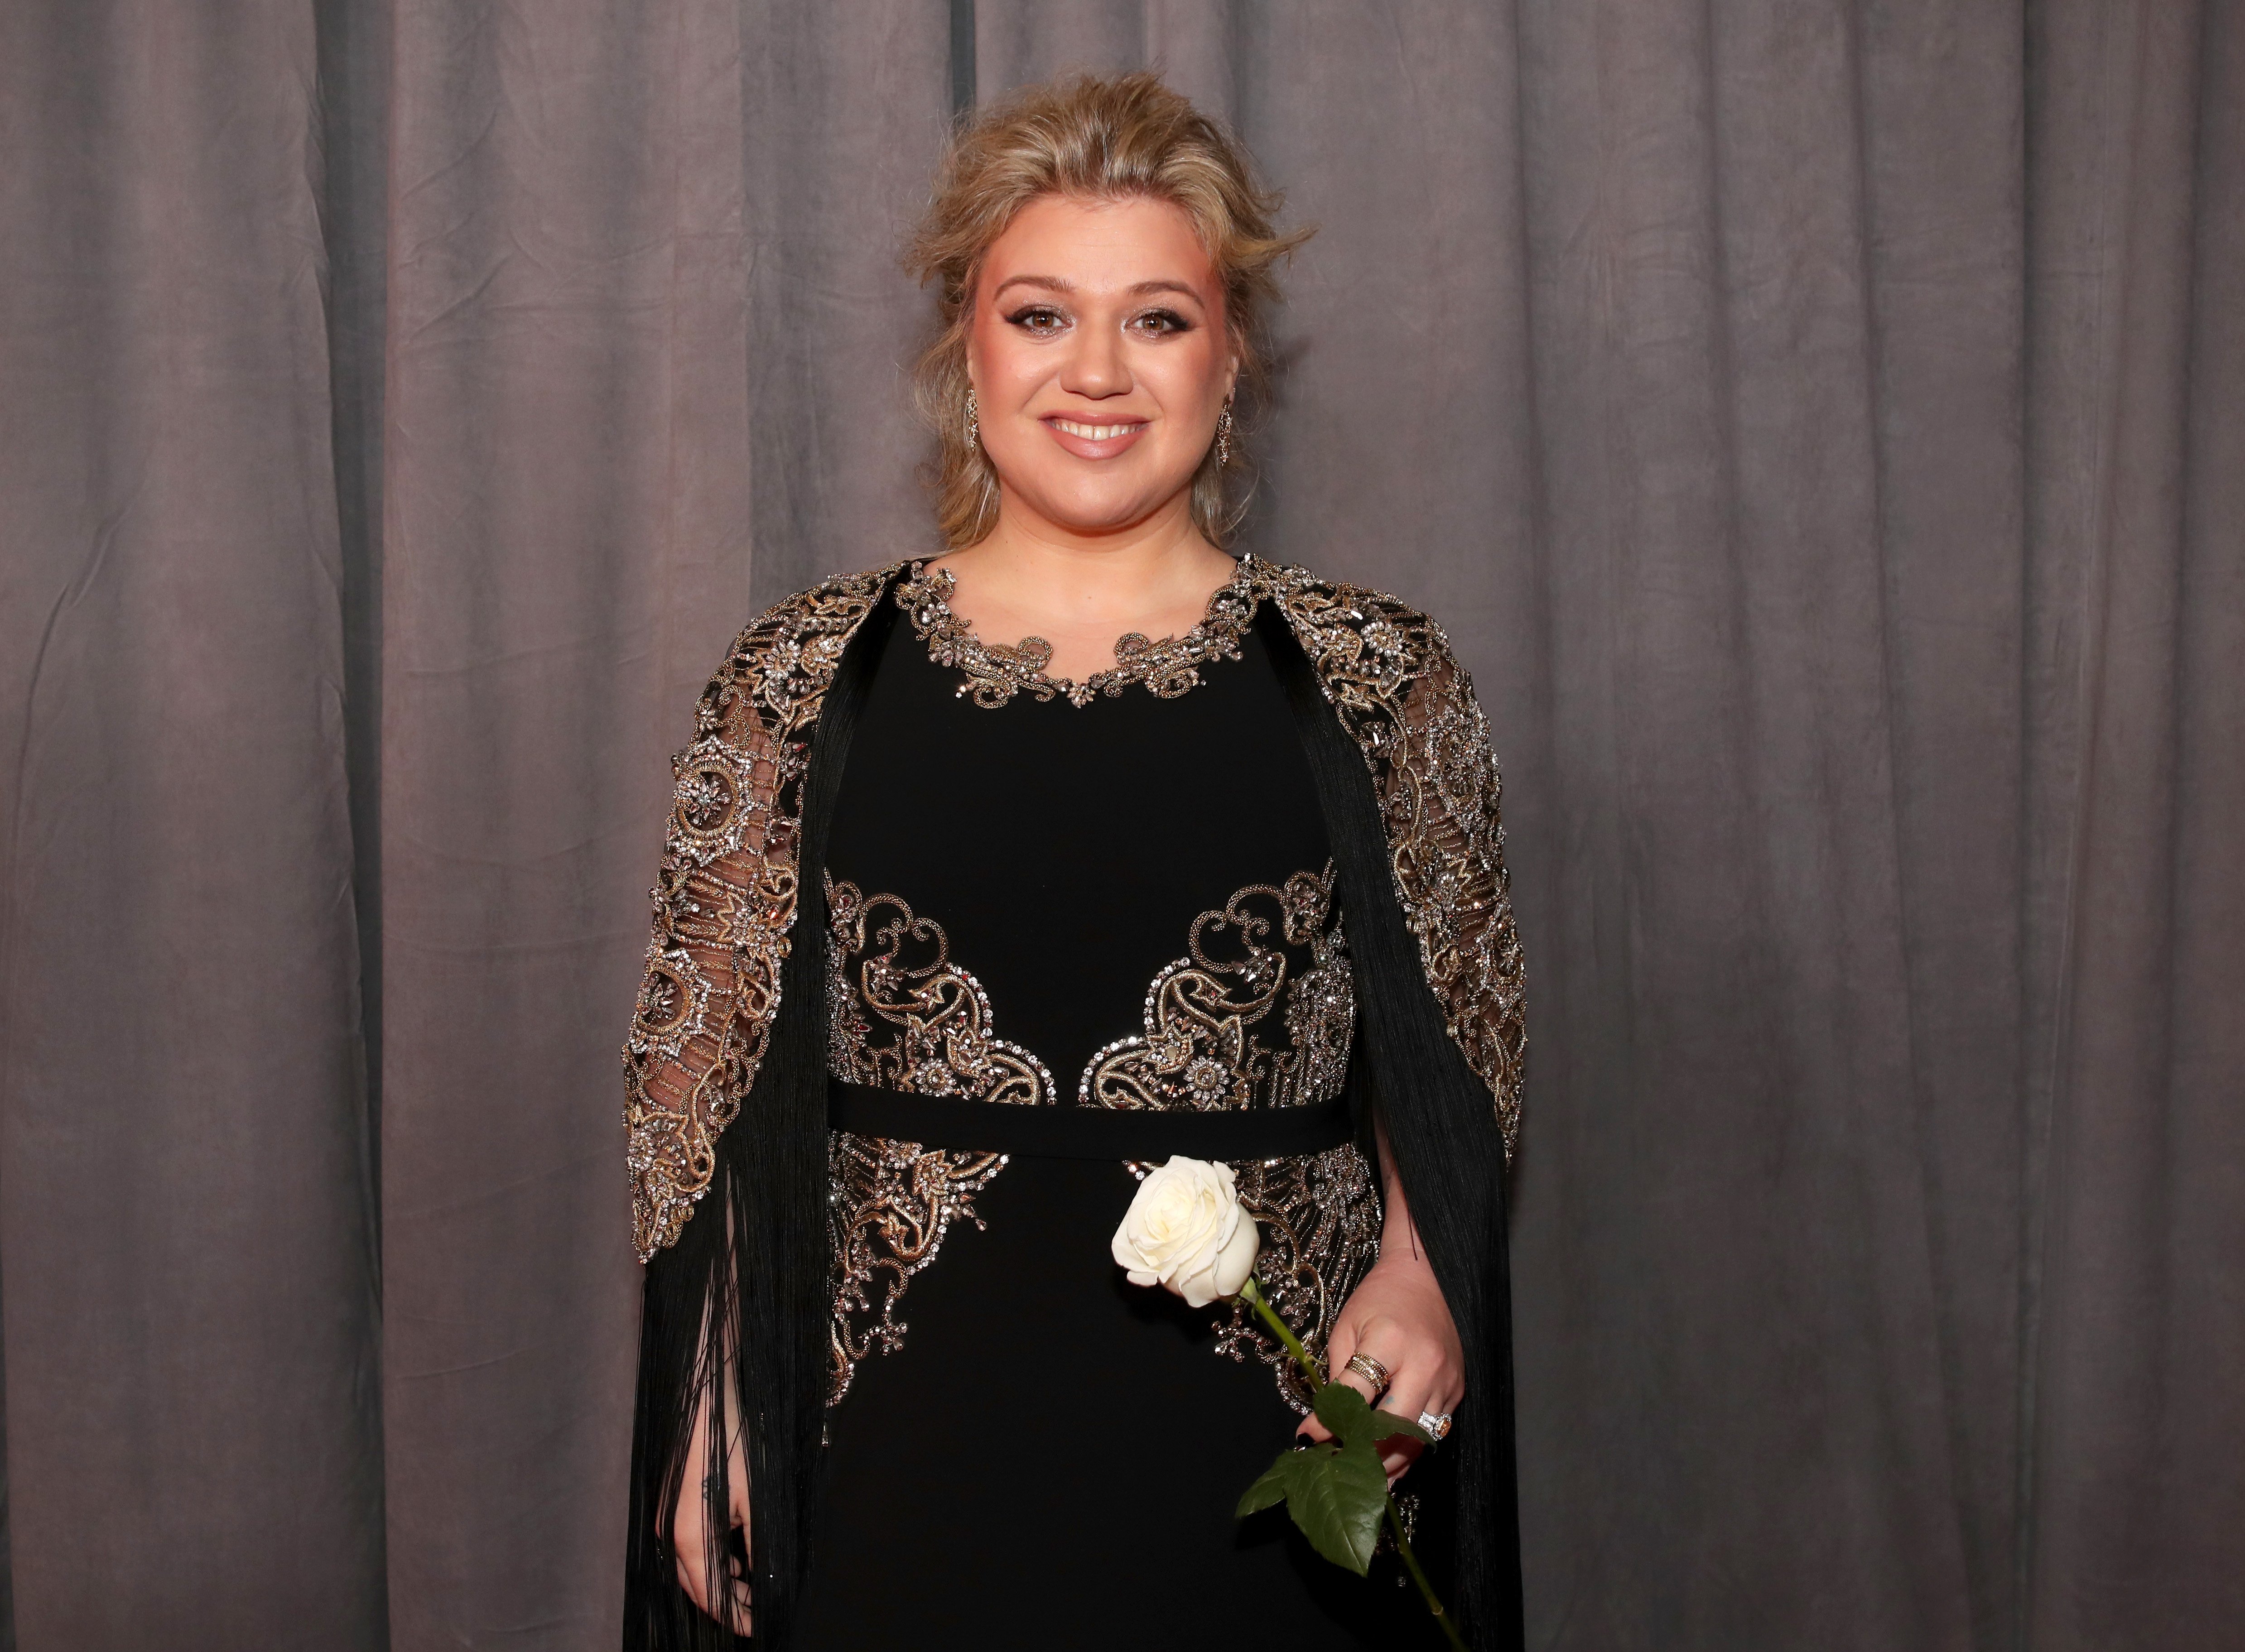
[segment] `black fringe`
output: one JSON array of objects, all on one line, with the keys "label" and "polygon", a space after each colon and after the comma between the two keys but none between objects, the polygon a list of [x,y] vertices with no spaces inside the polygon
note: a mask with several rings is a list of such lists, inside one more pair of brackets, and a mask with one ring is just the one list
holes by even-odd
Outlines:
[{"label": "black fringe", "polygon": [[[669,1517],[688,1471],[684,1459],[695,1413],[723,1371],[730,1369],[749,1469],[755,1645],[783,1649],[807,1574],[827,1385],[830,1296],[824,874],[828,829],[856,721],[897,612],[885,586],[844,653],[821,707],[803,787],[793,943],[782,965],[782,993],[766,1053],[739,1120],[720,1135],[713,1184],[678,1242],[647,1267],[633,1459],[624,1645],[627,1652],[731,1652],[751,1643],[695,1608],[677,1582]],[[724,1579],[739,1557],[726,1553],[725,1431],[713,1427],[705,1463],[710,1578]]]},{"label": "black fringe", "polygon": [[1395,893],[1389,848],[1370,773],[1361,752],[1326,701],[1311,663],[1285,618],[1266,604],[1256,620],[1294,713],[1333,850],[1359,1003],[1360,1095],[1385,1126],[1411,1210],[1464,1346],[1468,1389],[1453,1437],[1442,1447],[1456,1473],[1457,1502],[1451,1571],[1456,1599],[1447,1602],[1483,1652],[1516,1652],[1523,1639],[1517,1508],[1504,1150],[1489,1092],[1448,1035]]}]

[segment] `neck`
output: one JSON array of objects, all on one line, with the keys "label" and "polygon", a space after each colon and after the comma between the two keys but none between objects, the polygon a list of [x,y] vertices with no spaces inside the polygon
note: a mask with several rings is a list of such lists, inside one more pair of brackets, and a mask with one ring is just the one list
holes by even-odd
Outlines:
[{"label": "neck", "polygon": [[952,611],[987,641],[1009,643],[1034,634],[1052,645],[1051,674],[1076,680],[1115,665],[1115,640],[1131,632],[1156,639],[1182,633],[1201,620],[1211,594],[1234,575],[1233,560],[1206,541],[1192,523],[1189,497],[1183,492],[1139,522],[1110,531],[1085,533],[1053,523],[1009,494],[1002,495],[999,523],[988,538],[937,559],[956,579]]},{"label": "neck", "polygon": [[1002,493],[998,523],[987,538],[940,561],[1009,607],[1028,607],[1092,625],[1109,619],[1129,624],[1143,615],[1184,602],[1197,607],[1231,573],[1231,559],[1208,542],[1192,521],[1189,495],[1182,492],[1141,520],[1111,530],[1084,531],[1052,522],[1007,491]]}]

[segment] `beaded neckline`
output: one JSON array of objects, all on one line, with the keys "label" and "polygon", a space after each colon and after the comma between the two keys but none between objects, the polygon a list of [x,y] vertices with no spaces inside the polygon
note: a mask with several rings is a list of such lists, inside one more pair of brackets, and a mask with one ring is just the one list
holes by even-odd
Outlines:
[{"label": "beaded neckline", "polygon": [[1102,695],[1116,698],[1129,685],[1142,684],[1157,698],[1176,699],[1201,684],[1200,666],[1214,660],[1239,659],[1238,640],[1251,625],[1263,590],[1254,557],[1245,557],[1232,578],[1211,594],[1203,619],[1182,634],[1153,640],[1136,632],[1123,635],[1115,643],[1116,666],[1077,680],[1047,674],[1053,648],[1048,640],[1033,635],[1013,646],[984,643],[948,606],[956,583],[951,572],[915,561],[895,594],[936,665],[963,672],[957,693],[985,708],[999,708],[1023,692],[1041,702],[1061,698],[1081,708]]}]

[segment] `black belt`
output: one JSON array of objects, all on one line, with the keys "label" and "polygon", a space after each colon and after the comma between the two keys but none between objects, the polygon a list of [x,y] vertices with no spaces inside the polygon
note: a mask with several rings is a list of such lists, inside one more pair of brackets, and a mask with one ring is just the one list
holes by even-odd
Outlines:
[{"label": "black belt", "polygon": [[830,1080],[828,1120],[831,1128],[926,1146],[1032,1156],[1113,1161],[1163,1161],[1176,1155],[1233,1163],[1318,1153],[1345,1144],[1353,1138],[1346,1097],[1310,1106],[1222,1112],[1113,1110],[1068,1104],[1035,1106],[916,1095]]}]

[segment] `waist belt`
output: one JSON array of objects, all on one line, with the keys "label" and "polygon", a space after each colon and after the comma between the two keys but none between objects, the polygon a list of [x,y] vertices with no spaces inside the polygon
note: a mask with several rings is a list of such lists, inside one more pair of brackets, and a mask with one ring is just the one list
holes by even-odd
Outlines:
[{"label": "waist belt", "polygon": [[1237,1162],[1318,1153],[1346,1144],[1353,1138],[1346,1097],[1310,1106],[1225,1112],[1115,1110],[1068,1104],[1032,1106],[912,1094],[830,1080],[828,1116],[829,1127],[926,1146],[1038,1157],[1120,1161],[1163,1161],[1173,1156]]}]

